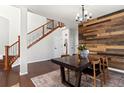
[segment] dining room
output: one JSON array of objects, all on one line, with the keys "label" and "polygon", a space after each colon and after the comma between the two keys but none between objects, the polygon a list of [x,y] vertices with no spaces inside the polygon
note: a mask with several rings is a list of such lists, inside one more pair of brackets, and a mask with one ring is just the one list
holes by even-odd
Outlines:
[{"label": "dining room", "polygon": [[[52,60],[48,60],[41,62],[32,63],[28,64],[28,69],[30,73],[26,76],[21,76],[21,86],[25,86],[46,87],[123,87],[124,85],[124,56],[124,40],[123,38],[124,34],[123,29],[124,31],[124,9],[116,9],[116,11],[111,10],[111,12],[107,13],[104,14],[105,11],[100,13],[97,13],[97,17],[93,12],[93,14],[85,12],[85,10],[86,6],[88,10],[88,6],[82,5],[80,5],[82,14],[77,14],[75,21],[77,22],[78,26],[78,45],[73,45],[76,47],[74,47],[76,51],[72,54],[70,54],[70,48],[74,48],[72,47],[68,47],[70,41],[66,41],[64,42],[64,46],[65,50],[61,56],[62,57],[52,58],[50,59]],[[90,9],[94,7],[96,7],[97,10],[101,7],[103,9],[106,7],[106,10],[111,7],[116,7],[116,5],[111,6],[107,5],[105,6],[95,5],[89,5]],[[25,81],[29,82],[26,85]],[[95,15],[96,17],[93,16]]]}]

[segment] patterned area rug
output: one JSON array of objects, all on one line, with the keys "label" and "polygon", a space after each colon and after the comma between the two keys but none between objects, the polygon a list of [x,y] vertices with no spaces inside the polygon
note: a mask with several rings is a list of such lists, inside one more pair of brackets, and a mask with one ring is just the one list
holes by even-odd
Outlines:
[{"label": "patterned area rug", "polygon": [[49,73],[43,75],[37,76],[33,78],[31,78],[31,79],[33,83],[36,87],[67,87],[61,83],[60,72],[59,70],[55,70],[57,71],[53,71]]},{"label": "patterned area rug", "polygon": [[[38,76],[31,78],[31,79],[33,83],[36,87],[68,87],[66,86],[65,85],[61,83],[60,71],[59,70],[55,70],[57,71],[54,71],[47,73],[43,75]],[[109,77],[106,82],[107,82],[105,86],[104,84],[104,87],[124,87],[124,75],[122,74],[110,71],[109,73]],[[81,86],[84,87],[90,87],[94,86],[92,84],[92,79],[88,78],[86,83],[86,78],[83,74],[82,76],[81,81]],[[74,86],[75,82],[75,80],[74,76],[75,78],[75,73],[73,72],[71,72],[70,84],[71,82]],[[98,79],[97,83],[97,86],[100,87],[100,81]],[[67,80],[67,77],[66,78]]]},{"label": "patterned area rug", "polygon": [[17,84],[10,86],[13,87],[19,87],[19,83],[15,83]]}]

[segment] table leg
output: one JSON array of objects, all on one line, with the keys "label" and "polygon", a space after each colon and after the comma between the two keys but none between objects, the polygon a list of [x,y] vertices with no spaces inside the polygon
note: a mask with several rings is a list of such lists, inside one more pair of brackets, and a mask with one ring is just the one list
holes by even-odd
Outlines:
[{"label": "table leg", "polygon": [[61,82],[65,85],[73,87],[75,86],[73,85],[67,81],[66,80],[65,75],[65,71],[64,67],[60,66],[60,72],[61,70],[60,74],[61,72]]},{"label": "table leg", "polygon": [[75,72],[76,76],[76,80],[75,85],[76,87],[80,87],[81,77],[81,73],[82,72],[79,71]]},{"label": "table leg", "polygon": [[61,75],[61,82],[64,83],[65,81],[65,72],[64,67],[60,66],[60,69],[61,73],[60,71]]}]

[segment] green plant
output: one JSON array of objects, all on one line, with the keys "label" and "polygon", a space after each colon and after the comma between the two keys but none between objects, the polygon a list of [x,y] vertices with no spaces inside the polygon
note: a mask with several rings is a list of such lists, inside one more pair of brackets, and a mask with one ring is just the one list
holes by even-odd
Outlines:
[{"label": "green plant", "polygon": [[83,51],[83,50],[87,50],[86,45],[79,45],[78,50]]}]

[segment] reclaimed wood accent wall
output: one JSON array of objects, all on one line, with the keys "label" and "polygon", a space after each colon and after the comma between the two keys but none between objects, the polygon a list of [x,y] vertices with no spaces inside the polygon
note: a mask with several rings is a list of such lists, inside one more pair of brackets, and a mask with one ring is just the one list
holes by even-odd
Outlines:
[{"label": "reclaimed wood accent wall", "polygon": [[123,69],[124,71],[124,10],[122,10],[115,13],[112,13],[107,16],[100,17],[89,21],[81,24],[79,26],[79,43],[82,44],[86,44],[86,45],[90,51],[91,52],[93,52],[97,54],[101,54],[105,55],[109,57],[111,57],[111,62],[109,62],[109,66],[116,68]]}]

